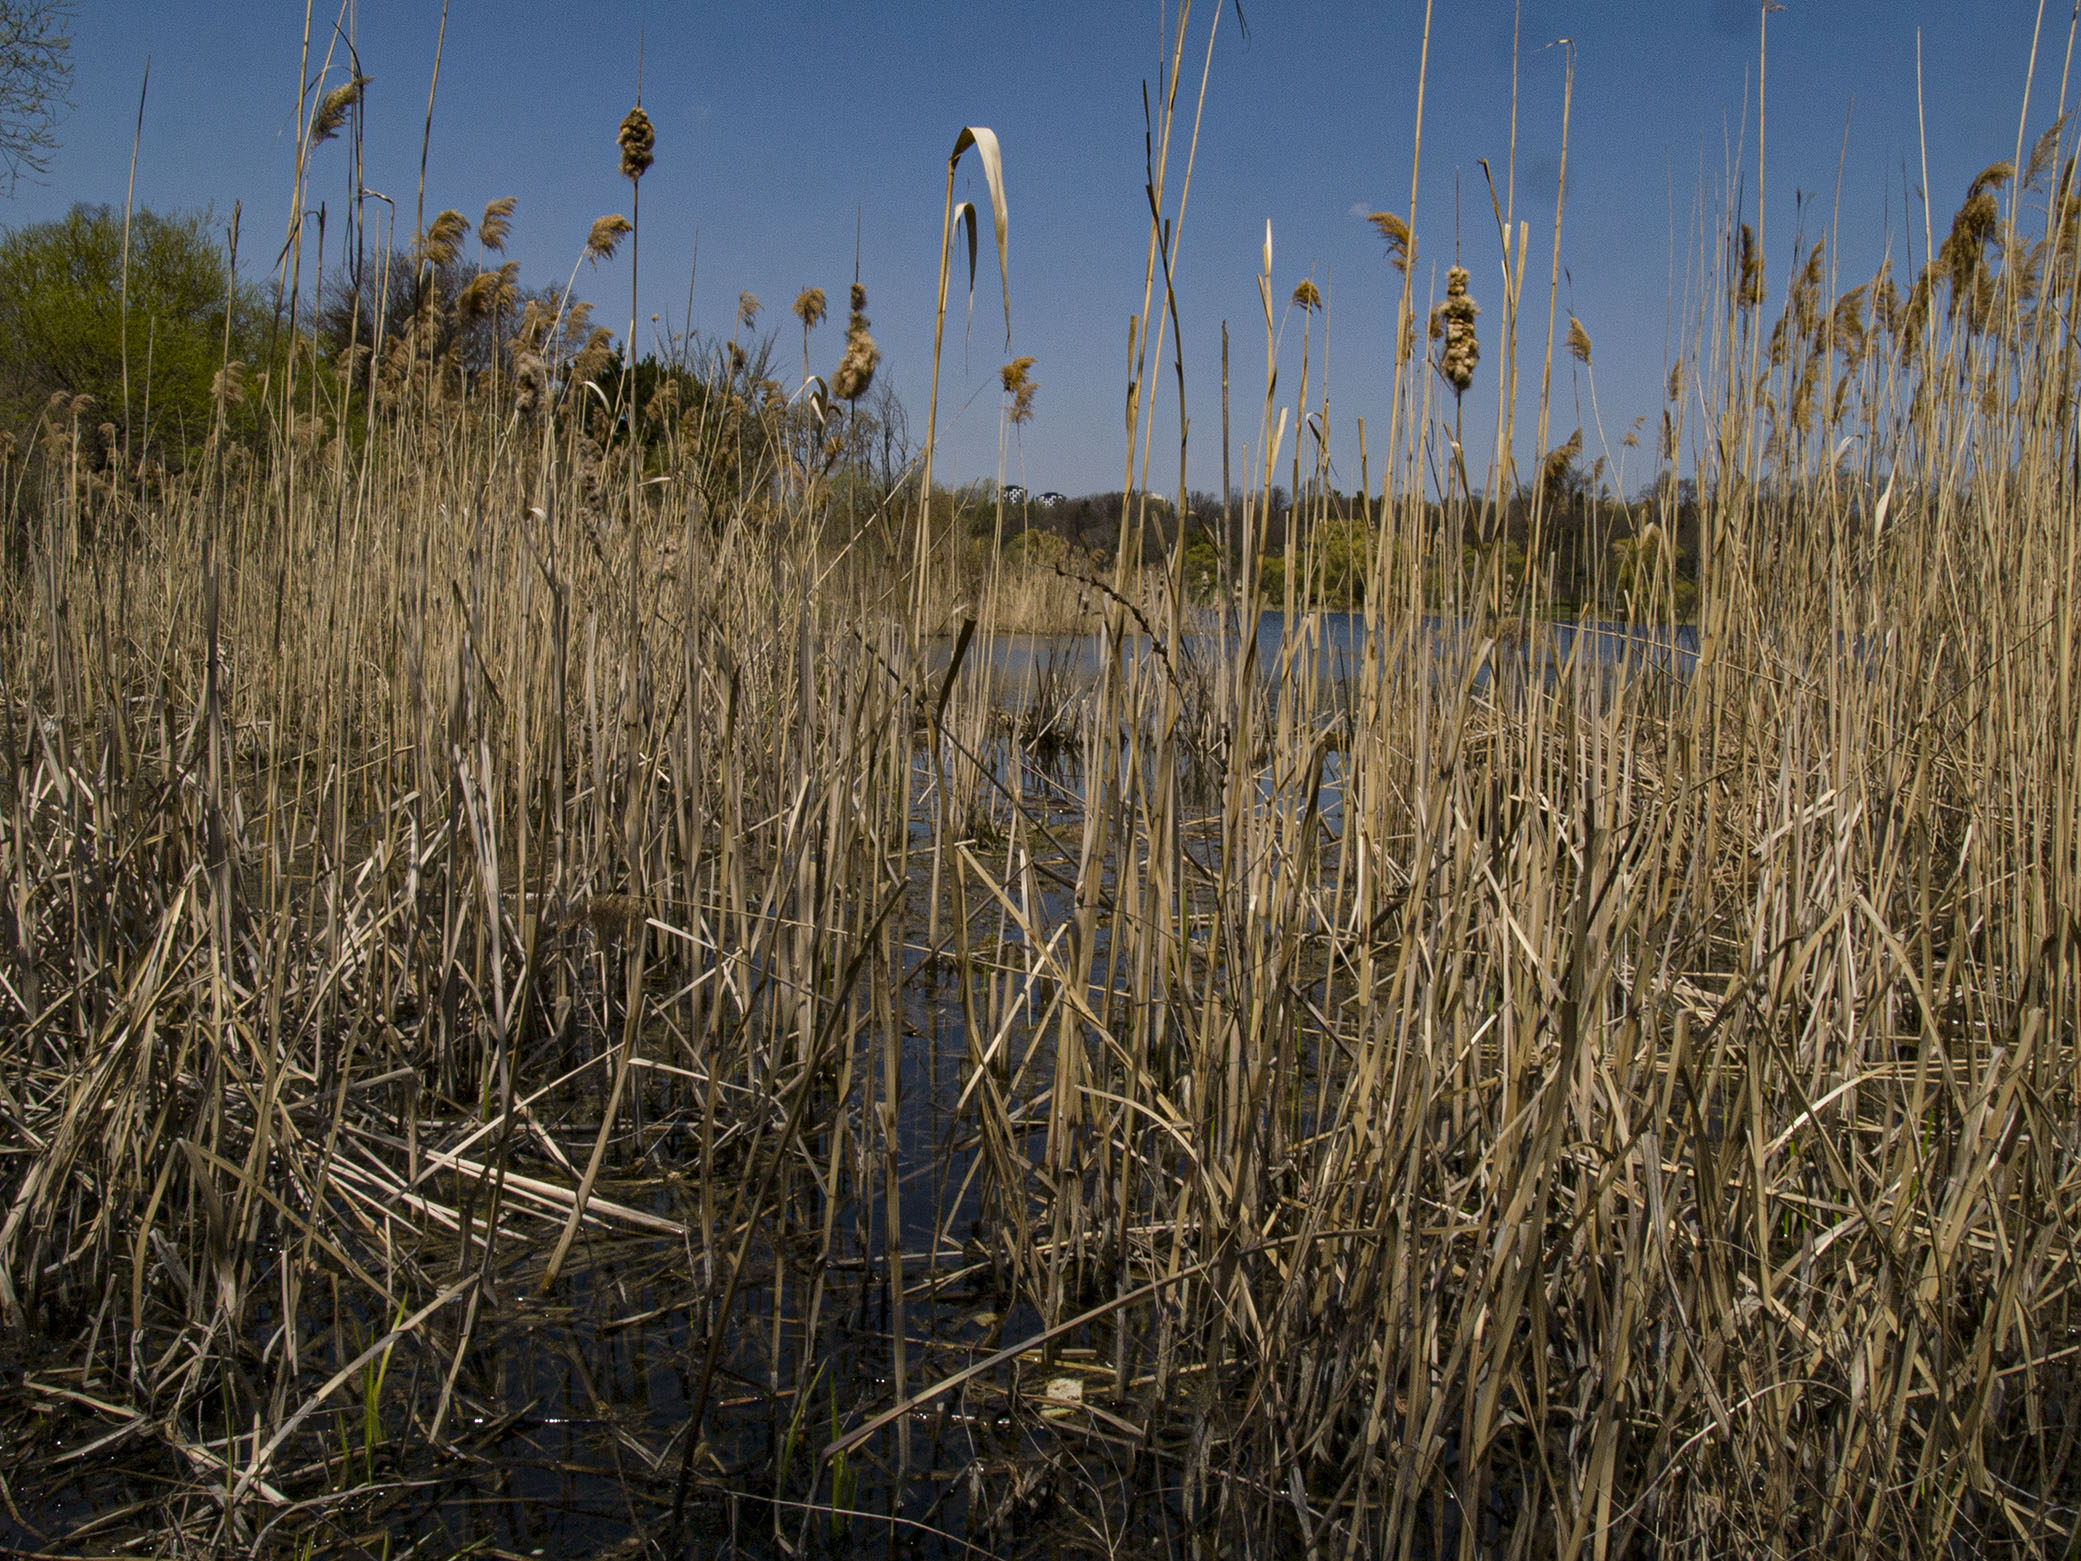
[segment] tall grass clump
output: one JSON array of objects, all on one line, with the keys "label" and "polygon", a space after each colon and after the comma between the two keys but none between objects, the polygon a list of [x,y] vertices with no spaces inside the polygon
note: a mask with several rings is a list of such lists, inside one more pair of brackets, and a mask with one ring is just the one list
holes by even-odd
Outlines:
[{"label": "tall grass clump", "polygon": [[[1420,213],[1376,215],[1392,265],[1391,416],[1357,514],[1331,513],[1320,377],[1280,401],[1271,233],[1262,254],[1265,372],[1215,609],[1187,579],[1183,438],[1173,501],[1151,480],[1159,397],[1185,397],[1175,278],[1217,16],[1179,6],[1150,115],[1145,293],[1134,326],[1117,553],[1076,580],[1094,636],[1008,695],[1006,615],[1031,587],[994,548],[972,577],[947,566],[951,510],[932,480],[936,410],[912,475],[875,491],[846,455],[879,359],[857,283],[836,368],[809,374],[822,291],[799,294],[806,393],[784,390],[754,328],[644,378],[571,291],[636,225],[602,217],[559,295],[474,297],[497,350],[463,355],[458,290],[337,349],[300,336],[280,416],[233,438],[240,367],[222,352],[207,456],[149,486],[98,451],[93,406],[56,399],[0,461],[12,554],[0,576],[0,1306],[7,1546],[76,1552],[570,1551],[629,1540],[675,1554],[929,1553],[1316,1556],[2068,1553],[2081,1535],[2081,1347],[2073,1240],[2081,1219],[2081,719],[2075,691],[2081,199],[2066,121],[1974,182],[1925,260],[1844,288],[1819,242],[1776,279],[1740,209],[1698,236],[1651,488],[1610,561],[1631,628],[1559,624],[1558,504],[1585,453],[1540,411],[1529,472],[1465,453],[1459,401],[1515,387],[1528,232],[1503,181],[1495,349],[1483,360],[1466,268],[1445,272],[1435,364],[1417,346]],[[1005,172],[994,135],[966,127],[948,163],[936,323],[956,262],[955,163],[983,159],[1011,324]],[[1255,622],[1276,518],[1288,539],[1278,636]],[[632,195],[654,152],[640,108],[617,142]],[[1333,543],[1354,611],[1328,611],[1311,588]],[[1031,404],[1030,356],[1003,370],[1009,427]],[[403,266],[466,237],[444,212]],[[1569,319],[1569,372],[1592,373],[1589,327]],[[495,201],[476,231],[499,254],[514,206]]]}]

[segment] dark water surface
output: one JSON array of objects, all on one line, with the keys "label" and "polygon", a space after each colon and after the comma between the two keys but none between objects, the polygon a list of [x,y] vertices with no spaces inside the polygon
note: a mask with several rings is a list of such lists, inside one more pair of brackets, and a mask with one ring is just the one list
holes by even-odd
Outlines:
[{"label": "dark water surface", "polygon": [[[1695,626],[1656,626],[1598,622],[1535,622],[1522,626],[1514,621],[1504,627],[1476,682],[1486,682],[1496,666],[1537,669],[1548,679],[1593,669],[1630,674],[1656,673],[1685,679],[1695,670],[1700,650]],[[1276,679],[1310,671],[1336,681],[1358,677],[1366,659],[1366,633],[1363,613],[1313,612],[1296,619],[1289,662],[1287,617],[1280,611],[1259,614],[1255,626],[1255,663],[1263,675]],[[1101,634],[977,636],[968,654],[986,656],[995,687],[1013,699],[1058,678],[1086,688],[1099,678],[1108,650]],[[1431,615],[1421,620],[1421,646],[1441,668],[1453,669],[1488,643],[1481,625]],[[1242,639],[1241,622],[1208,612],[1178,646],[1162,646],[1162,654],[1181,661],[1224,659]],[[1122,656],[1132,662],[1152,655],[1151,637],[1136,631],[1121,644]],[[952,648],[944,642],[936,648],[936,660],[943,666]],[[1388,657],[1400,655],[1402,648],[1390,642],[1381,648]]]}]

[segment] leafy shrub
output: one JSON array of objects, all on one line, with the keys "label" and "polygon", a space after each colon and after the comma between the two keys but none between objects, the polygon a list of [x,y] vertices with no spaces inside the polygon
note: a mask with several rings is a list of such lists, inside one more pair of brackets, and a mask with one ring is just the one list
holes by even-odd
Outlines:
[{"label": "leafy shrub", "polygon": [[[231,311],[229,357],[251,368],[266,354],[265,310],[256,288],[229,281],[226,254],[206,215],[133,213],[130,236],[128,319],[129,399],[126,421],[124,389],[124,223],[119,209],[80,205],[60,219],[16,228],[0,236],[0,425],[25,432],[56,394],[93,396],[101,418],[131,430],[133,448],[149,445],[174,462],[200,447],[214,423],[213,381],[225,359],[227,304]],[[257,415],[257,407],[226,407],[235,428]]]}]

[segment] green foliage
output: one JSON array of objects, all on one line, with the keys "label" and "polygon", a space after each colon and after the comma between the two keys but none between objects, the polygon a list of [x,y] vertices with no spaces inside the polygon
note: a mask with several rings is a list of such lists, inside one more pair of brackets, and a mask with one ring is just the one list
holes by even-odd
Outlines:
[{"label": "green foliage", "polygon": [[1260,591],[1266,605],[1276,607],[1283,600],[1288,564],[1307,569],[1306,575],[1297,579],[1301,606],[1337,611],[1354,611],[1363,605],[1372,565],[1374,541],[1365,519],[1355,517],[1323,519],[1313,527],[1305,542],[1296,542],[1284,556],[1265,557],[1260,563]]},{"label": "green foliage", "polygon": [[[1506,594],[1513,594],[1525,587],[1529,561],[1525,547],[1515,539],[1504,539],[1487,544],[1467,543],[1461,547],[1461,581],[1479,591],[1494,570],[1499,585]],[[1430,599],[1438,603],[1446,599],[1448,581],[1434,571],[1434,577],[1426,581]]]},{"label": "green foliage", "polygon": [[1068,566],[1076,551],[1066,539],[1053,532],[1035,528],[1020,532],[1006,540],[1003,553],[1005,564],[1016,569],[1050,569]]},{"label": "green foliage", "polygon": [[[123,219],[119,209],[81,205],[62,218],[10,230],[0,238],[0,426],[26,430],[55,394],[94,396],[98,419],[124,424]],[[227,272],[224,250],[204,215],[165,216],[138,210],[131,223],[129,271],[129,420],[133,441],[178,456],[199,448],[214,424],[213,382],[224,357]],[[232,322],[230,357],[254,368],[265,344],[263,309],[256,289],[243,285],[229,289]],[[228,409],[236,426],[244,414],[235,406]]]},{"label": "green foliage", "polygon": [[1363,604],[1373,553],[1373,538],[1365,521],[1357,518],[1326,521],[1317,527],[1310,540],[1314,558],[1313,593],[1317,604],[1331,609],[1352,610]]},{"label": "green foliage", "polygon": [[1205,601],[1219,596],[1224,574],[1222,550],[1215,534],[1203,527],[1196,527],[1188,533],[1184,546],[1182,577],[1186,591],[1195,599]]},{"label": "green foliage", "polygon": [[1651,524],[1636,536],[1615,539],[1610,546],[1616,562],[1616,586],[1633,621],[1656,622],[1672,618],[1678,622],[1690,622],[1695,615],[1698,592],[1697,582],[1687,571],[1687,560],[1669,558],[1667,540],[1659,526]]}]

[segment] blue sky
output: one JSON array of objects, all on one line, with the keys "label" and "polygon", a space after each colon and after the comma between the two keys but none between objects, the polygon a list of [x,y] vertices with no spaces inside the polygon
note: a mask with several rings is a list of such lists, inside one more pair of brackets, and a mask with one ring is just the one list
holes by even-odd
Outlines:
[{"label": "blue sky", "polygon": [[[642,185],[642,336],[654,311],[666,325],[696,328],[728,333],[740,290],[760,294],[786,364],[800,366],[800,335],[785,306],[811,283],[840,300],[858,259],[887,373],[923,429],[944,161],[962,124],[991,125],[1005,148],[1013,333],[1007,350],[987,238],[972,327],[949,330],[938,472],[953,480],[994,475],[999,457],[996,367],[1015,352],[1036,357],[1037,414],[1013,452],[1010,479],[1078,494],[1122,480],[1127,321],[1141,306],[1145,235],[1142,86],[1155,81],[1166,8],[1157,0],[931,0],[779,6],[452,0],[433,121],[426,211],[519,197],[509,254],[535,284],[567,277],[594,216],[629,208],[612,138],[635,93],[639,28],[647,45],[642,97],[657,126],[657,164]],[[1310,274],[1328,298],[1332,454],[1340,487],[1358,484],[1357,418],[1366,418],[1378,479],[1396,279],[1363,212],[1407,208],[1423,10],[1420,0],[1242,0],[1226,0],[1177,263],[1195,487],[1220,485],[1219,339],[1229,321],[1239,481],[1263,377],[1264,339],[1255,281],[1267,219],[1274,229],[1276,298]],[[1759,11],[1753,0],[1524,0],[1520,26],[1516,213],[1532,227],[1521,378],[1537,393],[1560,137],[1565,37],[1576,55],[1559,323],[1573,310],[1595,340],[1596,405],[1613,452],[1634,416],[1654,417],[1703,223],[1716,226],[1734,175],[1754,217]],[[1840,288],[1866,281],[1892,243],[1897,272],[1922,259],[1922,139],[1918,134],[1918,28],[1932,226],[1939,241],[1975,172],[2015,152],[2039,0],[1791,0],[1769,17],[1765,239],[1775,300],[1799,234],[1835,234]],[[0,225],[47,219],[76,202],[122,203],[145,59],[152,61],[136,187],[141,205],[243,214],[242,270],[264,270],[289,217],[302,6],[86,0],[75,22],[75,98],[44,180],[0,200]],[[1498,238],[1477,158],[1503,173],[1510,139],[1513,0],[1437,0],[1417,214],[1419,307],[1457,250],[1485,307],[1501,302]],[[368,75],[366,183],[412,213],[440,5],[337,1],[313,9],[314,61],[335,24],[354,34]],[[2025,135],[2032,140],[2058,113],[2071,7],[2046,6]],[[1465,406],[1475,470],[1494,413],[1498,307],[1482,315],[1483,370]],[[609,324],[628,316],[627,253],[579,279]],[[1581,423],[1595,455],[1590,385],[1557,369],[1554,440]],[[319,151],[310,194],[338,213],[351,194],[344,143]],[[1168,363],[1161,376],[1155,485],[1175,483],[1175,398]],[[1285,315],[1280,399],[1297,390],[1301,323]],[[827,373],[841,350],[837,318],[812,340],[811,367]],[[1191,81],[1215,9],[1197,0]],[[970,157],[958,194],[986,199]],[[1647,476],[1641,452],[1629,455],[1628,488]]]}]

